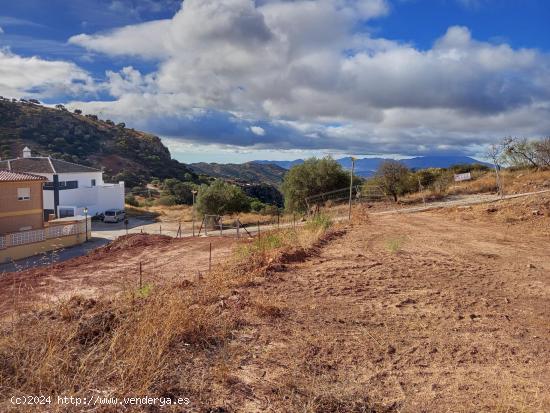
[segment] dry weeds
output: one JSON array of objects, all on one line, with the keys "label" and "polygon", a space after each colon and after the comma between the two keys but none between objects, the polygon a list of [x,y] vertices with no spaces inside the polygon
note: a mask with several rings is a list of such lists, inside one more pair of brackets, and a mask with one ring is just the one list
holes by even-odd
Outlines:
[{"label": "dry weeds", "polygon": [[[193,402],[190,411],[216,411],[216,402],[232,380],[225,366],[229,365],[227,346],[235,332],[245,326],[251,316],[274,320],[284,316],[285,310],[280,304],[269,303],[269,298],[251,303],[235,290],[259,281],[300,251],[305,255],[325,232],[326,227],[314,225],[306,229],[265,232],[254,241],[244,241],[234,257],[197,281],[161,286],[148,285],[141,289],[129,289],[116,297],[92,299],[75,296],[45,310],[33,310],[11,323],[3,323],[0,341],[0,411],[26,411],[26,407],[13,406],[7,400],[10,396],[35,394],[88,397],[99,394],[106,397],[117,396],[187,397]],[[75,411],[73,406],[61,406],[53,404],[48,411]],[[111,411],[107,406],[93,411]],[[168,406],[164,411],[182,411]],[[132,411],[142,411],[136,406]]]}]

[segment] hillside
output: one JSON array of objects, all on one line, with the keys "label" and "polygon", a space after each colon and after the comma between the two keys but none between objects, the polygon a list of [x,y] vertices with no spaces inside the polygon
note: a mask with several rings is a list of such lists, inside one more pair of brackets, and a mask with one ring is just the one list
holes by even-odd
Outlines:
[{"label": "hillside", "polygon": [[[460,164],[482,164],[488,166],[492,165],[482,162],[470,157],[458,155],[451,155],[447,156],[423,156],[399,160],[410,169],[445,168]],[[355,173],[360,176],[367,177],[374,175],[380,164],[385,161],[390,160],[389,158],[362,158],[355,161]],[[302,163],[302,159],[291,161],[268,161],[264,160],[252,162],[264,166],[271,165],[275,165],[285,169],[289,169],[294,165]],[[347,157],[336,160],[346,169],[351,169],[351,157]]]},{"label": "hillside", "polygon": [[269,163],[263,164],[252,162],[241,164],[196,163],[190,164],[189,167],[196,173],[226,179],[230,179],[250,183],[258,183],[260,182],[270,184],[274,186],[279,186],[282,182],[286,169],[278,165]]},{"label": "hillside", "polygon": [[163,178],[174,177],[183,180],[193,180],[197,177],[187,166],[171,158],[169,150],[164,146],[159,137],[132,129],[126,128],[124,124],[116,125],[108,120],[103,121],[92,115],[85,115],[70,113],[62,107],[55,109],[28,102],[15,102],[5,99],[0,99],[0,155],[2,159],[19,157],[23,147],[29,146],[35,155],[46,155],[86,165],[104,168],[106,179],[115,181],[124,180],[128,186],[132,186],[145,183],[153,177]]}]

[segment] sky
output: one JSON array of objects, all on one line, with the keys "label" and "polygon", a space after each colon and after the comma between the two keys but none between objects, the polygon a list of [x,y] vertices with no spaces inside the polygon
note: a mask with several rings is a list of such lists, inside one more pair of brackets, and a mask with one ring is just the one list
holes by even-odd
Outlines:
[{"label": "sky", "polygon": [[184,0],[0,0],[0,96],[37,99],[52,105],[60,103],[161,136],[175,158],[185,162],[243,162],[256,159],[284,160],[323,155],[365,155],[406,156],[460,154],[482,158],[488,145],[508,135],[532,138],[550,135],[550,3],[546,0]]}]

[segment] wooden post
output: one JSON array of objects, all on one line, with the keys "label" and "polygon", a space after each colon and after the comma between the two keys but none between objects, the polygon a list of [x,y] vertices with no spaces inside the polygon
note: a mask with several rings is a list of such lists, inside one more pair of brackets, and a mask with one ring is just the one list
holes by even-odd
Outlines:
[{"label": "wooden post", "polygon": [[162,235],[162,226],[160,223],[159,228],[159,235]]},{"label": "wooden post", "polygon": [[202,221],[201,222],[201,223],[197,236],[200,236],[202,229],[204,220]]},{"label": "wooden post", "polygon": [[418,180],[419,188],[420,191],[422,196],[423,204],[426,205],[426,201],[425,196],[423,189],[423,187],[421,181],[420,176],[418,176]]},{"label": "wooden post", "polygon": [[240,222],[238,218],[236,221],[236,232],[237,238],[240,238]]},{"label": "wooden post", "polygon": [[208,223],[207,218],[208,217],[204,216],[203,220],[205,232],[205,235],[208,236],[207,227]]},{"label": "wooden post", "polygon": [[220,225],[219,223],[220,229],[220,236],[223,237],[223,219],[224,218],[220,217]]},{"label": "wooden post", "polygon": [[277,216],[277,226],[279,230],[280,227],[280,214],[278,211]]},{"label": "wooden post", "polygon": [[139,265],[139,289],[143,288],[142,287],[142,263],[140,260]]},{"label": "wooden post", "polygon": [[209,246],[209,272],[211,272],[212,260],[212,243],[210,243]]},{"label": "wooden post", "polygon": [[355,158],[353,157],[351,157],[352,163],[352,165],[350,177],[349,198],[349,203],[348,220],[351,220],[352,210],[352,196],[353,182],[354,168],[355,162]]},{"label": "wooden post", "polygon": [[260,228],[260,223],[258,220],[257,225],[258,233],[258,237],[259,239],[261,235]]},{"label": "wooden post", "polygon": [[296,215],[297,214],[293,213],[293,229],[297,228],[296,227]]}]

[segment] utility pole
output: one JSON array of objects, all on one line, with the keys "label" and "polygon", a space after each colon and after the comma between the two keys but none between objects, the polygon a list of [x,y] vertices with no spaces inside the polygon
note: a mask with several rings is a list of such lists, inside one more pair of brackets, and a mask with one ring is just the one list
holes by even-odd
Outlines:
[{"label": "utility pole", "polygon": [[351,157],[352,165],[350,177],[350,182],[349,201],[349,214],[348,219],[351,220],[352,208],[352,195],[353,183],[354,167],[356,158],[355,157]]}]

